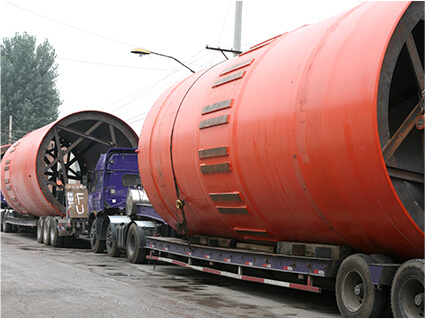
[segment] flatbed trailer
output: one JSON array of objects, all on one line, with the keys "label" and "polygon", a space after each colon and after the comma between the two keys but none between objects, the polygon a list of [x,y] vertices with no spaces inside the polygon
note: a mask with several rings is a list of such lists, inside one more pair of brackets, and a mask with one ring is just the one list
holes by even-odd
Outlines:
[{"label": "flatbed trailer", "polygon": [[[343,259],[336,259],[311,256],[313,257],[263,252],[253,250],[206,246],[207,245],[192,244],[180,238],[167,238],[148,236],[146,239],[147,259],[161,261],[205,272],[243,280],[263,283],[320,293],[323,288],[332,290],[332,285],[326,285],[324,281],[335,279]],[[401,264],[393,263],[384,263],[377,258],[374,263],[369,265],[373,285],[380,286],[389,285],[396,271]],[[257,270],[264,273],[264,278],[251,275]],[[286,282],[280,279],[285,277],[295,282]]]}]

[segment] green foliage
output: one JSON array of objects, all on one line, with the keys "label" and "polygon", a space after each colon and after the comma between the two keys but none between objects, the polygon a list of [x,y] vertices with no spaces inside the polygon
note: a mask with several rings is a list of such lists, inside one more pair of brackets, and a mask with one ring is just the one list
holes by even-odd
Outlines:
[{"label": "green foliage", "polygon": [[27,34],[19,35],[17,32],[13,38],[4,38],[1,47],[1,112],[2,144],[6,144],[7,134],[5,134],[9,128],[9,115],[13,115],[13,137],[14,141],[29,132],[52,122],[57,119],[59,113],[58,109],[61,103],[59,93],[56,87],[55,81],[58,76],[55,51],[46,39],[43,43],[37,46],[35,37]]}]

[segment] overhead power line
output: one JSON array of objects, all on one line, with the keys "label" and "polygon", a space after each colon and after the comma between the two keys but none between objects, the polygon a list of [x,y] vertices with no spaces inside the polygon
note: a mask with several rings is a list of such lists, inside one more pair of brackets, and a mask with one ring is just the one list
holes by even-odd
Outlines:
[{"label": "overhead power line", "polygon": [[217,46],[219,45],[223,31],[226,24],[229,12],[232,5],[232,3],[230,2],[227,10],[223,24],[217,41]]},{"label": "overhead power line", "polygon": [[4,2],[19,9],[48,20],[53,22],[81,32],[110,41],[124,45],[129,46],[136,46],[138,45],[128,43],[118,40],[107,37],[96,33],[79,28],[63,22],[53,19],[35,12],[22,7],[10,2],[6,1]]},{"label": "overhead power line", "polygon": [[148,68],[144,67],[136,67],[132,66],[120,65],[111,64],[96,62],[90,61],[86,61],[74,59],[65,58],[57,57],[58,60],[62,60],[67,61],[82,63],[99,65],[113,67],[127,68],[136,69],[150,70],[157,71],[164,71],[169,72],[173,70],[167,69]]},{"label": "overhead power line", "polygon": [[[114,102],[104,107],[106,109],[110,109],[114,108],[114,111],[124,108],[135,101],[141,99],[146,96],[171,85],[169,82],[166,82],[167,79],[171,80],[170,78],[179,72],[181,68],[176,68],[170,73],[157,81],[152,83],[130,94],[125,96]],[[207,55],[208,55],[208,51],[206,54],[203,49],[189,59],[186,63],[193,64]],[[132,110],[136,109],[140,106],[135,106]],[[122,102],[119,106],[115,105]],[[122,101],[127,100],[126,103]]]}]

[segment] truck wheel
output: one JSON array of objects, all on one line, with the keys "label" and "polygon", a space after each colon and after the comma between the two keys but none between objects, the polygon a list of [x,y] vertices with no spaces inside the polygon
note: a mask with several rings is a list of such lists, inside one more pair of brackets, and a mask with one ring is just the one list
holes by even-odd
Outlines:
[{"label": "truck wheel", "polygon": [[52,218],[52,216],[48,216],[47,218],[46,216],[43,226],[43,243],[46,245],[50,245],[50,230]]},{"label": "truck wheel", "polygon": [[369,268],[369,264],[375,262],[371,257],[364,254],[356,254],[348,257],[343,261],[338,271],[336,279],[336,300],[341,314],[345,317],[380,317],[384,310],[385,302],[385,293],[375,288],[372,282]]},{"label": "truck wheel", "polygon": [[8,233],[12,232],[13,228],[13,225],[10,224],[6,222],[5,213],[3,216],[2,222],[2,226],[3,232]]},{"label": "truck wheel", "polygon": [[118,257],[121,255],[121,251],[118,247],[117,249],[117,242],[112,240],[112,233],[111,224],[109,223],[107,228],[106,239],[106,249],[109,256],[114,257]]},{"label": "truck wheel", "polygon": [[99,239],[96,233],[96,218],[92,223],[90,233],[90,240],[91,250],[95,253],[102,253],[105,249],[105,241]]},{"label": "truck wheel", "polygon": [[58,247],[62,246],[63,240],[64,237],[60,236],[59,235],[58,229],[55,221],[52,218],[50,229],[50,242],[53,247]]},{"label": "truck wheel", "polygon": [[424,317],[424,259],[414,259],[406,262],[398,269],[394,277],[391,290],[391,304],[394,317]]},{"label": "truck wheel", "polygon": [[0,214],[0,219],[1,217],[0,224],[0,231],[3,232],[3,221],[5,212],[2,210]]},{"label": "truck wheel", "polygon": [[127,259],[132,263],[137,264],[144,263],[146,259],[146,250],[144,249],[144,245],[142,245],[144,238],[143,234],[139,230],[136,224],[132,224],[128,230],[126,247],[127,251]]},{"label": "truck wheel", "polygon": [[39,218],[37,222],[37,242],[39,243],[43,243],[43,233],[44,223],[45,217],[39,217]]}]

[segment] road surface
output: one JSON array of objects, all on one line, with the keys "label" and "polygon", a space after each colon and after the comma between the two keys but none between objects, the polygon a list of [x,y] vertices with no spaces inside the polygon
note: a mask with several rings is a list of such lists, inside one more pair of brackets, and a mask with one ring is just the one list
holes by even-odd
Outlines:
[{"label": "road surface", "polygon": [[340,317],[333,292],[317,294],[225,278],[172,265],[142,265],[129,264],[125,258],[112,258],[104,254],[94,254],[87,247],[87,243],[83,241],[76,242],[71,248],[55,248],[37,243],[34,233],[1,233],[1,317],[142,317],[318,317]]}]

